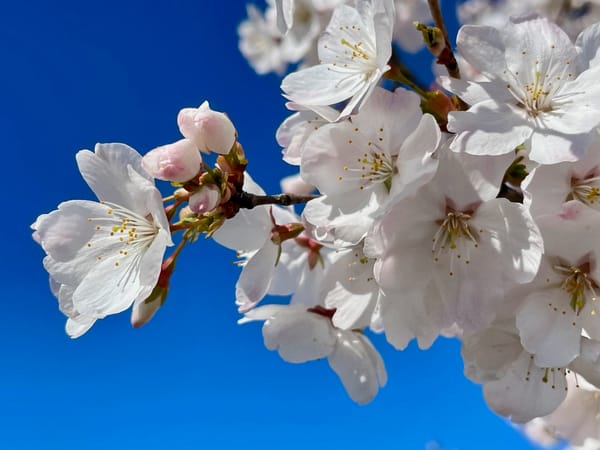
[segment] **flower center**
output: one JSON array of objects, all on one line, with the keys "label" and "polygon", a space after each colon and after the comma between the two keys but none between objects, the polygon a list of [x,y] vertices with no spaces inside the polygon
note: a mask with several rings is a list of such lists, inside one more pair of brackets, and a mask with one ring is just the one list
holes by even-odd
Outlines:
[{"label": "flower center", "polygon": [[[341,44],[351,49],[351,53],[349,55],[352,60],[356,58],[361,58],[367,61],[370,59],[368,54],[366,52],[362,47],[363,45],[362,41],[358,41],[356,44],[352,44],[344,38],[341,39]],[[344,52],[347,54],[347,51]]]},{"label": "flower center", "polygon": [[[538,370],[534,371],[537,376],[541,376],[540,380],[544,383],[550,385],[552,389],[557,389],[557,378],[564,379],[566,372],[566,368],[538,368]],[[532,373],[531,366],[527,372],[525,377],[525,381],[531,381]],[[530,360],[530,364],[533,364],[534,357],[535,356],[531,355]]]},{"label": "flower center", "polygon": [[[598,300],[594,289],[598,287],[594,280],[589,277],[589,271],[590,267],[589,262],[578,267],[558,263],[552,267],[558,273],[565,277],[560,287],[569,294],[570,298],[569,304],[573,311],[578,315],[589,302],[594,303]],[[596,315],[596,310],[592,308],[591,315]]]},{"label": "flower center", "polygon": [[133,261],[128,261],[130,267],[140,258],[143,251],[150,245],[157,234],[158,230],[153,221],[121,206],[107,202],[101,202],[106,208],[106,215],[102,217],[89,217],[88,222],[94,223],[95,231],[87,246],[95,255],[98,261],[110,258],[116,267],[120,267],[124,258],[133,257]]},{"label": "flower center", "polygon": [[572,190],[567,200],[575,199],[589,206],[600,209],[600,176],[592,175],[584,179],[573,178],[571,182]]},{"label": "flower center", "polygon": [[[570,94],[561,95],[557,93],[566,81],[572,81],[571,61],[565,61],[563,66],[554,63],[551,57],[544,61],[536,60],[534,64],[534,70],[525,73],[513,72],[507,69],[502,72],[508,80],[507,88],[516,101],[517,107],[524,109],[529,117],[535,120],[540,123],[544,113],[555,111],[562,104],[570,102]],[[528,52],[522,51],[524,57]],[[556,49],[553,44],[551,50]]]},{"label": "flower center", "polygon": [[[359,188],[363,190],[370,185],[376,183],[384,183],[388,191],[391,189],[392,177],[395,172],[395,156],[391,156],[383,152],[372,151],[368,153],[366,151],[361,157],[357,158],[357,165],[354,167],[344,166],[343,170],[349,174],[345,178],[349,179],[359,180]],[[337,178],[341,181],[344,177],[341,176]]]},{"label": "flower center", "polygon": [[[478,247],[478,234],[469,223],[473,213],[471,211],[465,212],[451,211],[447,211],[445,218],[435,222],[440,226],[432,240],[432,253],[435,262],[438,262],[440,255],[449,253],[458,260],[463,260],[465,264],[469,264],[470,260],[471,250]],[[452,263],[455,258],[451,258],[451,266],[449,274],[453,276],[453,270]]]}]

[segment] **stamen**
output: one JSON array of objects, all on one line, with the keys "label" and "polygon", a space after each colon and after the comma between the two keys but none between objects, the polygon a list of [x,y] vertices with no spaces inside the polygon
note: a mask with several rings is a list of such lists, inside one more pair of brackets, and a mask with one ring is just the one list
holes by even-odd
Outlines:
[{"label": "stamen", "polygon": [[[588,277],[588,271],[583,268],[589,267],[589,263],[580,267],[569,266],[557,264],[552,267],[557,272],[566,275],[560,287],[566,291],[570,296],[569,305],[578,316],[589,302],[593,303],[597,301],[597,296],[595,289],[597,286],[594,280]],[[596,315],[596,310],[592,308],[591,315]]]},{"label": "stamen", "polygon": [[582,180],[575,178],[571,179],[571,184],[572,188],[570,196],[571,197],[589,206],[598,208],[600,205],[600,176],[593,176]]},{"label": "stamen", "polygon": [[[437,222],[440,226],[437,231],[432,240],[432,254],[436,263],[441,255],[452,251],[452,256],[450,260],[450,275],[454,275],[454,260],[462,261],[466,264],[470,263],[471,250],[478,247],[478,235],[472,228],[469,223],[472,213],[449,211],[444,219]],[[464,250],[464,254],[459,250]]]},{"label": "stamen", "polygon": [[360,181],[360,189],[364,189],[369,185],[376,183],[387,183],[388,191],[391,187],[391,179],[394,173],[395,167],[395,161],[396,157],[385,154],[387,153],[370,150],[369,152],[365,152],[362,157],[357,159],[358,167],[350,167],[345,164],[342,168],[346,174],[343,178],[338,177],[339,181],[346,180]]},{"label": "stamen", "polygon": [[[107,207],[105,216],[87,218],[94,228],[95,232],[86,246],[100,264],[107,259],[112,260],[112,266],[121,270],[121,277],[115,281],[118,286],[125,286],[138,269],[144,250],[152,243],[158,232],[158,228],[154,223],[151,217],[147,218],[123,207],[109,202],[100,202]],[[96,253],[101,250],[102,256]]]},{"label": "stamen", "polygon": [[352,50],[352,56],[351,58],[353,59],[357,57],[361,57],[365,60],[370,60],[369,56],[364,50],[360,48],[362,44],[361,40],[354,45],[353,45],[348,41],[344,38],[342,38],[341,41],[342,45],[344,45],[348,47]]}]

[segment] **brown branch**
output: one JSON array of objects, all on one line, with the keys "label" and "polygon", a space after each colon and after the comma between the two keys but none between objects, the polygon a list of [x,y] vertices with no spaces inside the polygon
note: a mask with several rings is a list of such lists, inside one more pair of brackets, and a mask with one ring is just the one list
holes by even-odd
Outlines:
[{"label": "brown branch", "polygon": [[289,206],[295,204],[299,204],[306,203],[311,200],[319,197],[319,195],[307,195],[303,196],[292,194],[264,195],[257,195],[242,191],[233,195],[230,200],[239,206],[240,208],[251,209],[257,206],[264,205],[273,204],[285,206]]}]

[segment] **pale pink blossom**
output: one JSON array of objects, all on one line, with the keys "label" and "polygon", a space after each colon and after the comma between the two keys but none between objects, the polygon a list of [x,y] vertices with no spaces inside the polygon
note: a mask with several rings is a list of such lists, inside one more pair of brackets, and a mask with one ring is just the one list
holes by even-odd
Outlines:
[{"label": "pale pink blossom", "polygon": [[210,211],[218,205],[221,199],[219,188],[213,185],[202,185],[199,189],[192,194],[189,199],[189,206],[192,212],[196,214],[202,214]]},{"label": "pale pink blossom", "polygon": [[228,154],[236,140],[236,131],[233,124],[226,114],[212,110],[207,100],[199,108],[185,108],[180,111],[177,119],[180,131],[183,136],[191,140],[199,150],[205,153],[214,152],[221,154]]},{"label": "pale pink blossom", "polygon": [[299,363],[327,357],[330,366],[338,375],[350,397],[359,404],[369,403],[376,395],[380,386],[384,386],[388,378],[382,358],[365,335],[360,332],[336,329],[328,316],[328,311],[318,307],[309,309],[299,305],[267,305],[248,312],[238,323],[245,323],[258,320],[264,320],[263,333],[265,346],[271,350],[277,350],[281,357],[288,362]]},{"label": "pale pink blossom", "polygon": [[188,181],[198,174],[202,163],[202,158],[195,144],[190,139],[182,139],[174,143],[161,146],[154,149],[144,155],[142,159],[142,165],[147,172],[154,177],[165,181],[182,182]]},{"label": "pale pink blossom", "polygon": [[[498,155],[512,152],[523,143],[530,159],[541,164],[552,164],[580,159],[596,134],[595,128],[600,124],[600,85],[597,81],[600,67],[590,63],[593,53],[580,52],[560,28],[545,18],[527,16],[513,19],[502,29],[482,26],[463,26],[459,32],[457,42],[461,55],[490,81],[475,82],[442,78],[443,86],[458,95],[471,106],[468,110],[451,112],[448,117],[448,130],[457,134],[450,147],[456,151],[485,155]],[[600,33],[587,33],[586,48],[600,45]]]}]

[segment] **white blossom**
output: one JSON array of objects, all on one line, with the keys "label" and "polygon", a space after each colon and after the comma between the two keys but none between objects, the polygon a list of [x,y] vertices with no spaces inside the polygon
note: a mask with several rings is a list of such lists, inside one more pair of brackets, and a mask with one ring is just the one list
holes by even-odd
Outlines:
[{"label": "white blossom", "polygon": [[579,161],[540,166],[531,171],[521,186],[529,195],[529,207],[534,218],[547,214],[555,214],[559,213],[564,203],[570,200],[576,200],[600,212],[600,139],[597,138],[585,155]]},{"label": "white blossom", "polygon": [[576,201],[570,201],[565,204],[560,214],[543,216],[537,220],[545,243],[545,252],[538,274],[523,294],[523,303],[516,315],[516,322],[523,346],[528,352],[535,355],[536,365],[550,367],[567,366],[581,353],[582,329],[593,339],[600,339],[600,315],[598,314],[596,289],[600,280],[597,263],[600,250],[597,232],[600,222],[600,213],[591,209]]},{"label": "white blossom", "polygon": [[456,324],[469,333],[483,329],[489,325],[505,301],[508,290],[513,286],[531,281],[537,272],[543,248],[540,233],[524,206],[490,195],[489,189],[476,189],[464,174],[464,168],[450,152],[440,162],[438,172],[432,181],[412,195],[393,203],[376,223],[367,237],[369,256],[377,258],[374,270],[375,277],[384,292],[381,302],[383,323],[388,341],[397,348],[403,349],[414,336],[422,348],[427,348],[442,330]]},{"label": "white blossom", "polygon": [[72,200],[60,204],[57,210],[39,217],[33,226],[34,236],[46,253],[44,265],[50,275],[53,291],[58,298],[60,310],[68,316],[67,331],[74,338],[86,332],[96,319],[120,312],[130,307],[134,302],[143,300],[150,294],[157,281],[166,247],[172,244],[167,220],[159,191],[155,187],[150,177],[141,167],[141,155],[131,148],[123,144],[97,144],[94,153],[84,149],[77,154],[77,163],[83,177],[100,201]]},{"label": "white blossom", "polygon": [[[357,111],[379,81],[384,72],[389,69],[388,63],[391,53],[394,6],[392,0],[358,0],[356,8],[346,5],[339,5],[335,10],[328,26],[319,39],[318,49],[320,61],[319,65],[303,69],[287,76],[283,81],[281,87],[286,98],[316,112],[331,121],[337,120]],[[342,110],[333,112],[324,106],[332,106],[344,101],[348,101]]]},{"label": "white blossom", "polygon": [[303,179],[317,187],[323,196],[308,203],[303,214],[306,220],[317,228],[320,236],[329,236],[340,244],[356,244],[366,235],[376,215],[390,199],[410,194],[433,177],[438,162],[432,156],[442,138],[439,128],[430,114],[423,115],[418,106],[419,100],[417,95],[401,88],[391,92],[377,87],[360,113],[345,121],[325,125],[314,131],[305,142],[301,159],[301,174]]},{"label": "white blossom", "polygon": [[369,403],[376,395],[380,386],[385,386],[387,379],[387,374],[381,357],[365,335],[359,332],[340,330],[334,327],[326,314],[326,310],[317,308],[308,310],[302,306],[278,305],[266,305],[249,311],[238,323],[245,323],[257,320],[264,320],[263,333],[265,346],[271,350],[277,350],[281,357],[288,362],[299,363],[327,357],[331,367],[339,377],[350,397],[359,404]]},{"label": "white blossom", "polygon": [[[451,146],[453,150],[476,154],[497,155],[507,153],[524,143],[531,159],[541,164],[551,164],[579,159],[595,136],[595,128],[600,122],[600,86],[596,81],[600,74],[598,66],[582,69],[584,61],[574,45],[560,28],[545,19],[537,17],[514,18],[502,29],[480,26],[463,26],[459,32],[457,42],[461,55],[488,78],[490,82],[470,82],[445,78],[443,83],[446,88],[463,98],[471,106],[468,111],[451,112],[448,117],[448,129],[457,134]],[[594,41],[597,47],[600,41]]]}]

